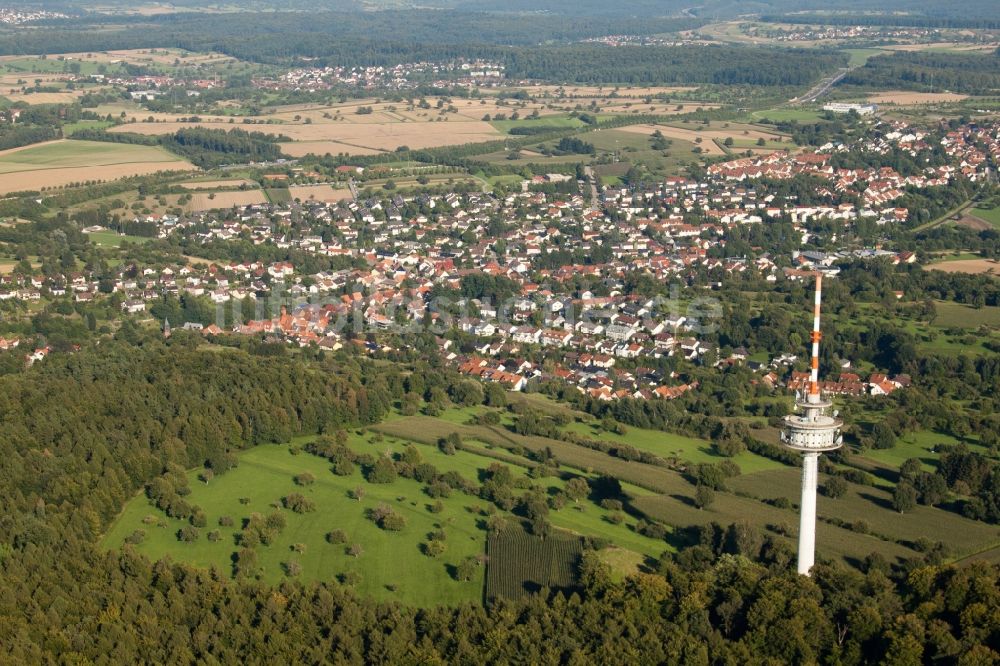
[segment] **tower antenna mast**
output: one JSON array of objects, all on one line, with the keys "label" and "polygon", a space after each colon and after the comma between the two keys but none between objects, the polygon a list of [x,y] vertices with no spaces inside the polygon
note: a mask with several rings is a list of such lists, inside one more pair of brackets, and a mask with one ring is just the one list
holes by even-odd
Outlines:
[{"label": "tower antenna mast", "polygon": [[808,390],[804,400],[800,397],[796,403],[796,413],[785,417],[783,430],[781,438],[786,447],[802,453],[802,479],[797,572],[809,576],[815,559],[816,515],[818,464],[819,455],[824,452],[836,450],[842,446],[841,420],[826,413],[833,404],[822,397],[819,382],[819,345],[822,338],[821,325],[822,274],[816,273],[813,327],[811,338],[811,367]]}]

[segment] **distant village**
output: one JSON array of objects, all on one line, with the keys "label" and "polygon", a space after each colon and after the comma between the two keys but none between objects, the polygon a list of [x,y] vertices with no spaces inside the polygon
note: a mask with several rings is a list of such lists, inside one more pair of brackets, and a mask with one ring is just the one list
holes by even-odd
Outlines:
[{"label": "distant village", "polygon": [[[456,86],[492,87],[506,81],[505,65],[483,60],[457,61],[404,63],[392,66],[318,67],[303,67],[294,69],[275,77],[257,77],[252,80],[252,85],[260,90],[281,91],[318,92],[344,86],[376,90],[410,90],[422,86],[441,88]],[[221,87],[225,83],[218,78],[196,79],[160,74],[123,74],[112,75],[98,74],[77,77],[78,80],[113,85],[126,88],[134,100],[154,99],[175,88],[186,87],[189,95],[196,96],[202,91]]]},{"label": "distant village", "polygon": [[51,11],[37,9],[17,8],[9,8],[0,7],[0,25],[6,25],[11,26],[29,23],[37,21],[70,18],[67,14]]}]

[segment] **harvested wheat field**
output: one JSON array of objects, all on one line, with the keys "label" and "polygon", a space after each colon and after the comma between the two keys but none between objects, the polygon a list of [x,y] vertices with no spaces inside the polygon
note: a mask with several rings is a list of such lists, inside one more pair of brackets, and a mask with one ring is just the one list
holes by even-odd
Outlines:
[{"label": "harvested wheat field", "polygon": [[75,91],[53,92],[16,93],[5,95],[12,102],[22,102],[30,105],[51,104],[71,104],[78,100],[85,92],[81,90]]},{"label": "harvested wheat field", "polygon": [[[136,65],[173,65],[176,59],[185,66],[236,62],[235,58],[218,53],[197,53],[174,48],[169,49],[135,49],[104,51],[78,52],[46,55],[46,59],[51,60],[63,59],[99,63],[126,63]],[[9,59],[25,58],[23,56],[10,56]]]},{"label": "harvested wheat field", "polygon": [[206,193],[199,193],[193,194],[191,200],[185,207],[188,212],[208,210],[267,203],[267,200],[262,190],[233,191]]},{"label": "harvested wheat field", "polygon": [[311,200],[330,203],[338,202],[345,199],[351,199],[352,195],[349,189],[336,189],[330,185],[326,184],[320,185],[294,186],[289,187],[290,196],[293,200],[297,199],[304,202]]},{"label": "harvested wheat field", "polygon": [[929,51],[949,51],[960,52],[993,51],[998,47],[998,43],[991,43],[971,44],[960,42],[935,42],[931,43],[921,43],[889,45],[879,47],[889,51],[906,51],[910,52]]},{"label": "harvested wheat field", "polygon": [[233,129],[241,129],[249,132],[254,131],[274,135],[287,134],[286,129],[295,126],[274,123],[267,125],[234,124],[210,118],[200,118],[198,122],[181,121],[174,118],[163,118],[154,122],[148,122],[140,119],[136,122],[130,122],[109,128],[108,131],[114,133],[133,133],[147,135],[160,135],[171,134],[186,128],[199,127],[227,131]]},{"label": "harvested wheat field", "polygon": [[[0,73],[0,87],[30,85],[34,85],[35,80],[39,80],[44,84],[56,82],[65,82],[69,77],[65,74],[43,73],[19,72],[11,73]],[[2,65],[3,58],[0,56],[0,65]]]},{"label": "harvested wheat field", "polygon": [[963,260],[946,261],[929,265],[928,269],[936,270],[953,273],[974,274],[987,274],[1000,276],[1000,262],[990,259],[961,259]]},{"label": "harvested wheat field", "polygon": [[916,92],[910,91],[888,91],[871,95],[866,100],[870,102],[880,104],[890,104],[902,106],[928,104],[947,102],[957,102],[968,98],[968,95],[947,92],[943,93]]},{"label": "harvested wheat field", "polygon": [[[260,126],[238,126],[244,129],[284,135],[295,141],[311,142],[332,141],[345,144],[345,149],[324,152],[343,152],[363,154],[356,149],[391,151],[403,145],[413,148],[426,148],[494,140],[502,135],[488,123],[480,121],[450,121],[446,122],[392,122],[357,124],[338,122]],[[175,132],[180,128],[196,126],[220,128],[216,123],[184,123],[174,122],[152,123],[138,122],[111,128],[109,132],[131,132],[148,135],[157,135]],[[290,147],[286,144],[281,147],[284,151]]]},{"label": "harvested wheat field", "polygon": [[158,147],[68,140],[59,140],[0,152],[0,194],[29,190],[38,190],[44,187],[58,187],[86,181],[105,181],[164,171],[187,171],[196,169],[193,165]]},{"label": "harvested wheat field", "polygon": [[244,179],[229,179],[227,180],[197,181],[192,181],[180,183],[181,188],[192,190],[204,190],[227,189],[238,188],[242,186],[250,187],[254,188],[258,187],[256,182]]}]

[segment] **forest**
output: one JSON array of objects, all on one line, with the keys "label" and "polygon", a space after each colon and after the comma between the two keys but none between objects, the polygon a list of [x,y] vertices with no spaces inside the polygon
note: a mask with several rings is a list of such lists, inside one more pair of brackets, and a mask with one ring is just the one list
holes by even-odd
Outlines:
[{"label": "forest", "polygon": [[970,94],[987,94],[992,90],[1000,89],[1000,53],[982,55],[972,54],[914,52],[898,52],[891,55],[883,55],[869,59],[864,66],[852,70],[843,78],[843,83],[878,88],[899,87],[918,90],[945,90]]},{"label": "forest", "polygon": [[59,132],[57,128],[51,126],[21,125],[10,125],[5,123],[0,125],[0,150],[10,149],[59,138]]},{"label": "forest", "polygon": [[213,661],[384,663],[512,661],[595,663],[680,661],[698,664],[763,660],[787,663],[834,661],[841,663],[987,663],[997,659],[998,568],[980,564],[961,567],[914,563],[905,573],[894,572],[876,555],[854,570],[821,563],[810,580],[794,574],[789,549],[744,527],[707,526],[691,533],[692,545],[676,555],[663,555],[651,570],[617,581],[606,566],[585,554],[579,568],[579,589],[567,594],[546,591],[518,601],[419,609],[364,600],[337,582],[304,584],[289,580],[275,587],[166,561],[150,562],[127,546],[122,551],[100,552],[94,542],[127,499],[164,472],[172,474],[207,463],[224,475],[229,455],[246,446],[378,420],[406,384],[398,365],[367,363],[346,355],[317,361],[324,372],[310,372],[302,359],[200,349],[197,341],[179,334],[167,344],[126,324],[114,341],[55,358],[29,372],[0,378],[0,478],[11,491],[0,498],[0,646],[6,659],[22,664],[55,658],[123,663]]},{"label": "forest", "polygon": [[362,13],[275,14],[263,22],[254,14],[228,15],[224,17],[177,15],[156,16],[152,25],[115,25],[101,31],[54,28],[0,35],[0,54],[48,53],[56,42],[64,52],[171,46],[197,51],[216,50],[247,61],[285,64],[307,58],[335,66],[392,65],[404,62],[481,58],[504,63],[511,77],[580,82],[749,84],[756,85],[797,85],[809,83],[846,62],[846,56],[830,52],[798,49],[773,50],[730,46],[696,46],[648,48],[616,48],[595,44],[559,44],[584,37],[608,34],[652,34],[696,27],[693,22],[654,19],[610,21],[603,19],[458,13],[445,15],[423,12]]}]

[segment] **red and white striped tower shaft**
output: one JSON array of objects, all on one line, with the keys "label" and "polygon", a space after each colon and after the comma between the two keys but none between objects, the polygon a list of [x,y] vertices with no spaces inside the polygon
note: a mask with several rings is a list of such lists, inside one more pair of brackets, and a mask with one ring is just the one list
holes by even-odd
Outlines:
[{"label": "red and white striped tower shaft", "polygon": [[786,446],[802,453],[803,463],[798,562],[797,571],[808,576],[814,563],[815,548],[818,459],[821,452],[835,450],[841,446],[839,430],[842,423],[839,419],[826,415],[826,410],[832,404],[822,399],[819,387],[819,344],[821,339],[820,320],[822,275],[817,273],[814,306],[814,319],[811,340],[812,344],[811,369],[808,394],[796,402],[798,413],[786,417],[782,439]]},{"label": "red and white striped tower shaft", "polygon": [[819,378],[819,345],[822,338],[821,325],[822,274],[817,274],[816,278],[814,308],[814,315],[813,328],[811,338],[812,345],[810,385],[809,384],[808,402],[815,403],[820,401]]}]

